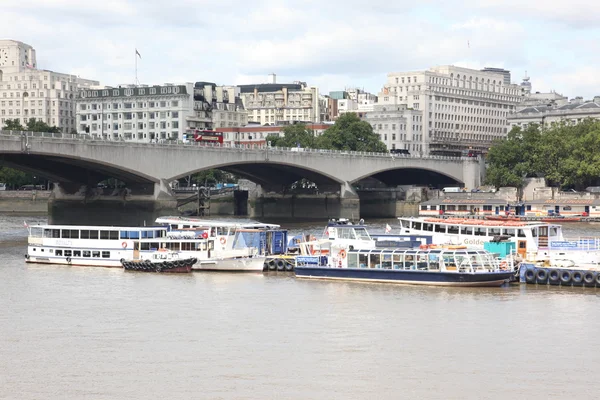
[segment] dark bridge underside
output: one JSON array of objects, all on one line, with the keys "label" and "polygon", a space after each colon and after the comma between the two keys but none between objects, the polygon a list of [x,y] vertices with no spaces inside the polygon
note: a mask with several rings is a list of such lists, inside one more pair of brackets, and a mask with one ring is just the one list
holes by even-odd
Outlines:
[{"label": "dark bridge underside", "polygon": [[286,187],[304,178],[316,184],[322,192],[336,192],[340,190],[340,183],[321,174],[308,170],[290,166],[270,163],[254,163],[250,164],[243,164],[218,167],[218,169],[228,172],[249,180],[260,185],[265,191],[281,191]]},{"label": "dark bridge underside", "polygon": [[143,188],[143,193],[153,188],[154,182],[143,177],[118,169],[95,163],[91,163],[88,161],[63,157],[34,155],[30,154],[4,154],[0,156],[0,164],[9,167],[28,172],[45,178],[53,182],[59,182],[64,187],[71,187],[76,188],[82,185],[93,187],[99,182],[111,178],[115,178],[123,182],[128,186],[133,187]]},{"label": "dark bridge underside", "polygon": [[405,169],[398,169],[385,171],[372,175],[371,177],[384,183],[388,186],[393,187],[400,185],[428,185],[436,187],[440,187],[449,185],[462,183],[454,179],[443,174],[427,170],[411,168],[407,168]]}]

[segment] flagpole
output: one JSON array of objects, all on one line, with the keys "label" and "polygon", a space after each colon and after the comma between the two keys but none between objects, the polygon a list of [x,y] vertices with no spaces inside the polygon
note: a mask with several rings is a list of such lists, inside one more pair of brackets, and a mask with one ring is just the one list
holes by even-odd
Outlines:
[{"label": "flagpole", "polygon": [[136,86],[138,85],[138,81],[137,64],[137,50],[136,48],[134,53],[135,63],[135,84]]}]

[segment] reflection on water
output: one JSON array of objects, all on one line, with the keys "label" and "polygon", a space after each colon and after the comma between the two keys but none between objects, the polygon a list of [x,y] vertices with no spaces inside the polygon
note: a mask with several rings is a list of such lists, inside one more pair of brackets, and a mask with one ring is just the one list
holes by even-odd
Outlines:
[{"label": "reflection on water", "polygon": [[[131,274],[115,269],[24,265],[23,256],[25,250],[23,217],[0,217],[0,305],[0,399],[140,399],[157,398],[180,399],[386,399],[409,398],[418,399],[597,398],[594,384],[600,360],[593,347],[599,330],[598,289],[516,285],[499,288],[436,288],[375,284],[298,280],[286,273],[248,274],[195,273],[188,275]],[[294,231],[320,235],[325,224],[285,224]],[[594,235],[597,227],[586,224],[569,224],[572,235]],[[382,232],[386,223],[395,221],[368,221],[370,230]]]}]

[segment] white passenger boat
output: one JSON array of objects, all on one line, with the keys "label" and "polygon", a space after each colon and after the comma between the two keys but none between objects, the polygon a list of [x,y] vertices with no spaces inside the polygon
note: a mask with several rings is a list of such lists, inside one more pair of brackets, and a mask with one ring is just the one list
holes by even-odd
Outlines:
[{"label": "white passenger boat", "polygon": [[238,229],[229,237],[231,248],[219,252],[215,251],[215,238],[209,238],[205,232],[185,231],[181,232],[169,231],[167,227],[117,227],[54,225],[29,226],[28,249],[25,260],[29,263],[40,263],[85,266],[122,267],[122,261],[134,261],[143,260],[149,254],[154,253],[162,249],[177,253],[184,259],[194,258],[198,260],[192,267],[196,270],[247,271],[262,271],[266,257],[259,255],[260,231]]},{"label": "white passenger boat", "polygon": [[485,242],[491,241],[495,238],[502,238],[515,243],[518,256],[523,260],[542,261],[568,260],[579,265],[586,264],[597,264],[600,260],[600,238],[588,238],[566,239],[563,234],[561,225],[541,222],[511,221],[491,221],[474,219],[452,218],[445,219],[433,218],[408,218],[400,217],[400,233],[414,235],[431,235],[434,244],[444,244],[465,245],[470,247],[483,248]]},{"label": "white passenger boat", "polygon": [[493,254],[485,250],[469,249],[465,246],[441,247],[432,248],[424,245],[425,248],[392,249],[388,248],[355,249],[347,251],[342,248],[327,256],[296,256],[295,275],[300,278],[365,281],[370,282],[382,282],[421,285],[450,286],[499,286],[507,282],[514,275],[513,266],[506,262],[496,259]]},{"label": "white passenger boat", "polygon": [[[227,252],[233,249],[234,237],[237,230],[243,229],[260,230],[264,231],[269,230],[279,229],[281,225],[256,222],[247,222],[210,220],[198,218],[173,216],[157,217],[155,223],[169,228],[170,236],[202,235],[206,233],[203,237],[210,239],[214,239],[215,243],[214,253],[218,255],[223,252]],[[285,242],[287,238],[281,238],[281,241]]]}]

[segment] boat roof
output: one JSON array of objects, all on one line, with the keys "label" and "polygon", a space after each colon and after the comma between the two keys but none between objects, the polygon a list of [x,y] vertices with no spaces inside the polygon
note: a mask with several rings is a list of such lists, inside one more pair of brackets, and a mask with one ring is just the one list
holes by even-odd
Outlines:
[{"label": "boat roof", "polygon": [[60,225],[40,224],[38,225],[29,225],[28,228],[58,229],[85,230],[92,230],[96,229],[101,230],[137,230],[154,231],[165,230],[165,227],[161,226],[146,226],[142,227],[138,226],[129,227],[125,226],[103,226],[81,225]]},{"label": "boat roof", "polygon": [[553,225],[545,222],[533,221],[526,221],[512,220],[504,221],[463,218],[426,218],[404,217],[399,217],[398,220],[409,221],[413,221],[425,223],[433,223],[453,225],[489,226],[508,227],[525,227],[546,226]]},{"label": "boat roof", "polygon": [[505,199],[493,198],[480,199],[458,198],[446,198],[442,199],[434,199],[419,203],[423,206],[432,205],[494,205],[505,205],[511,203]]},{"label": "boat roof", "polygon": [[175,216],[158,217],[155,222],[162,224],[186,224],[207,227],[228,227],[241,228],[270,229],[279,228],[281,225],[256,222],[257,221],[243,222],[210,220],[199,218],[195,218]]},{"label": "boat roof", "polygon": [[558,205],[565,206],[569,205],[574,206],[580,205],[582,206],[593,205],[597,206],[600,205],[600,199],[547,199],[545,200],[533,200],[525,202],[528,204],[534,204],[538,205],[539,204]]},{"label": "boat roof", "polygon": [[357,253],[362,254],[367,253],[390,254],[398,254],[400,253],[413,255],[418,254],[433,254],[454,253],[474,255],[475,254],[486,254],[493,255],[493,253],[487,250],[478,248],[470,248],[466,246],[439,246],[435,248],[421,249],[419,247],[409,248],[381,248],[359,249],[353,249],[348,251],[348,254],[355,254]]}]

